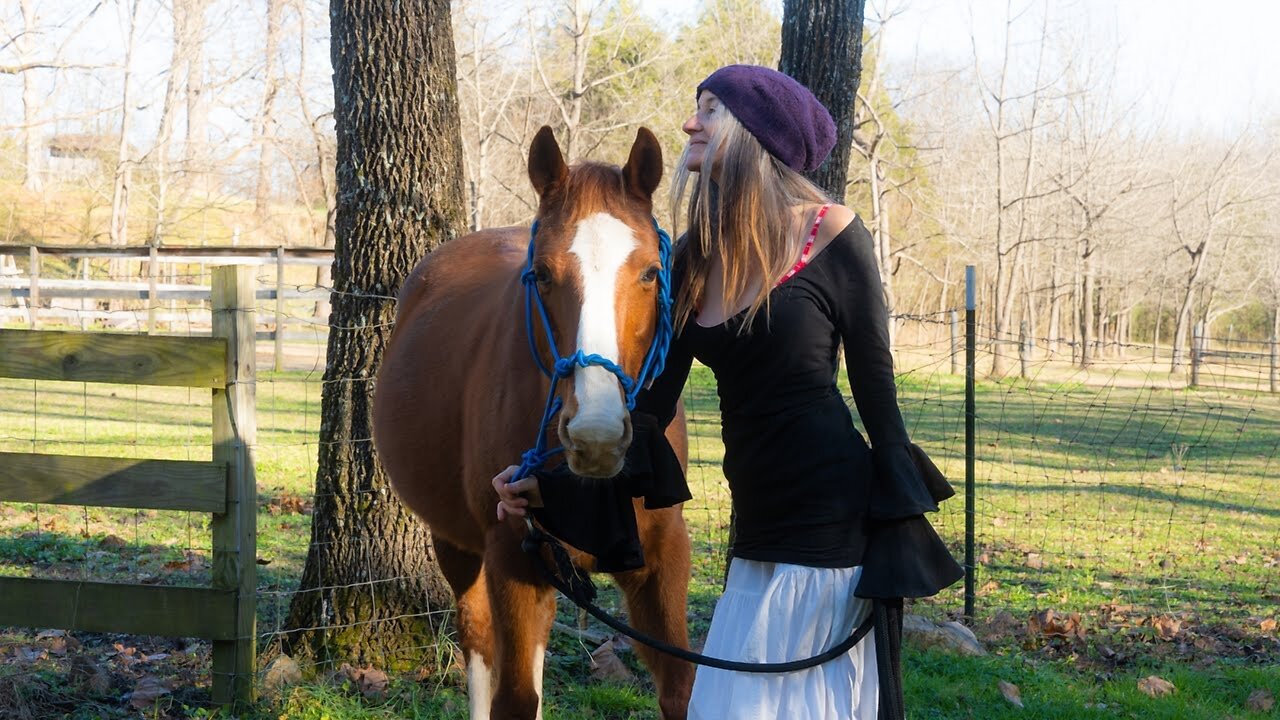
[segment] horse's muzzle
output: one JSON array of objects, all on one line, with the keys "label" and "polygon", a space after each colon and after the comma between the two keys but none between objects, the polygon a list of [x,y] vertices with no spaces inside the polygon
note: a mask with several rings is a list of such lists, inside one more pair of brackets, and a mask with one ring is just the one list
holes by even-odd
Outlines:
[{"label": "horse's muzzle", "polygon": [[629,415],[624,414],[620,422],[612,418],[590,418],[578,416],[560,423],[558,429],[561,442],[565,449],[565,457],[571,471],[579,476],[594,478],[610,478],[620,473],[625,463],[625,457],[632,439],[632,430]]}]

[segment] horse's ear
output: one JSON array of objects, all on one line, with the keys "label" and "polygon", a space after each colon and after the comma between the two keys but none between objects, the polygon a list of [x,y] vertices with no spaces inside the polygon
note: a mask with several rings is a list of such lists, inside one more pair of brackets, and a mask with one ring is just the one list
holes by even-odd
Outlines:
[{"label": "horse's ear", "polygon": [[550,126],[543,126],[536,135],[531,145],[528,163],[529,178],[540,199],[565,180],[569,171]]},{"label": "horse's ear", "polygon": [[663,171],[661,146],[652,132],[644,127],[639,127],[628,160],[622,171],[624,185],[628,191],[646,201],[650,201],[661,179]]}]

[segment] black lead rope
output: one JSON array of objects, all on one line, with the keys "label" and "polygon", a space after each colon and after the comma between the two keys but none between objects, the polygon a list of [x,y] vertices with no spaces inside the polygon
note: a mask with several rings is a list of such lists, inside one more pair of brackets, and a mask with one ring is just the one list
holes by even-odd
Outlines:
[{"label": "black lead rope", "polygon": [[[757,663],[733,661],[711,657],[673,646],[636,630],[606,613],[594,604],[597,591],[589,576],[573,564],[562,544],[529,522],[529,531],[522,543],[522,549],[530,555],[548,583],[598,620],[617,631],[641,643],[661,652],[695,664],[731,671],[754,673],[788,673],[815,667],[847,653],[875,628],[877,614],[871,613],[846,640],[816,656],[801,660],[778,663]],[[538,550],[543,544],[550,548],[556,569],[549,568]]]}]

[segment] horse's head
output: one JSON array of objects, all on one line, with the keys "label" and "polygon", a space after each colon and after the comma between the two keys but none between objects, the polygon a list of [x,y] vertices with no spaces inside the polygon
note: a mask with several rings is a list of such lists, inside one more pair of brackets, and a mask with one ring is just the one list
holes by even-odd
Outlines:
[{"label": "horse's head", "polygon": [[[652,195],[663,175],[660,144],[649,130],[640,128],[624,168],[586,162],[568,168],[551,130],[543,126],[532,143],[529,159],[529,177],[539,197],[538,223],[532,251],[532,273],[548,317],[559,356],[572,356],[576,351],[610,360],[631,379],[639,375],[655,335],[661,263],[659,239],[652,217]],[[585,477],[611,477],[620,471],[631,440],[631,424],[624,389],[618,377],[602,366],[579,366],[558,384],[562,406],[557,429],[571,471]],[[543,332],[535,332],[539,357],[552,357]]]}]

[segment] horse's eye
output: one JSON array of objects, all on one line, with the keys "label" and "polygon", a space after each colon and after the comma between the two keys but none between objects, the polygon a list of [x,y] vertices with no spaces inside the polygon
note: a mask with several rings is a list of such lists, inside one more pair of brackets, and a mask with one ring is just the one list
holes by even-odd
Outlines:
[{"label": "horse's eye", "polygon": [[641,277],[641,282],[645,284],[652,284],[657,280],[661,269],[659,265],[653,265],[647,269]]},{"label": "horse's eye", "polygon": [[549,284],[551,281],[551,277],[549,271],[543,266],[534,267],[534,276],[537,283],[544,286]]}]

